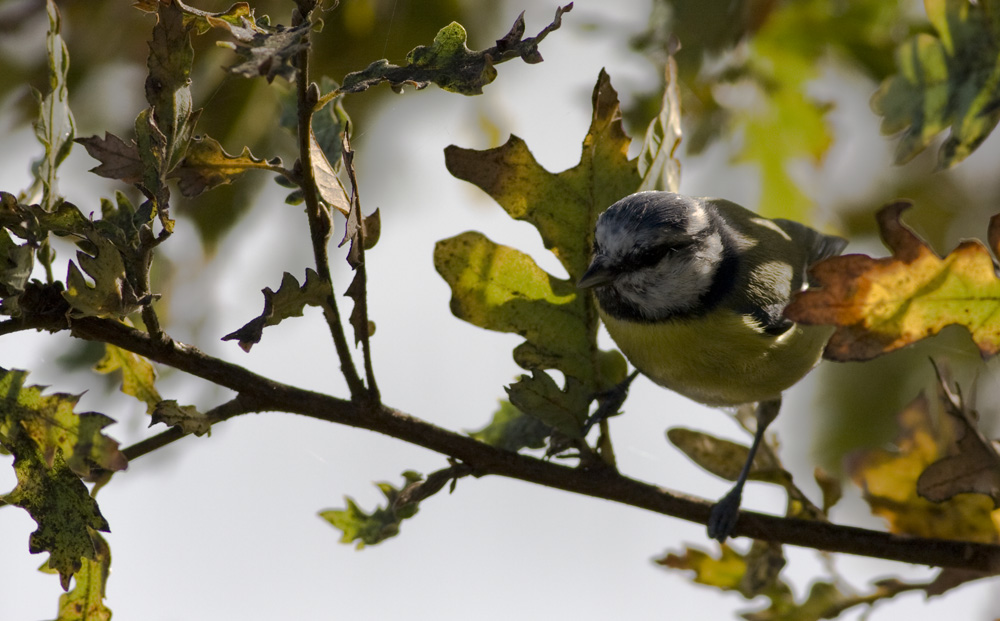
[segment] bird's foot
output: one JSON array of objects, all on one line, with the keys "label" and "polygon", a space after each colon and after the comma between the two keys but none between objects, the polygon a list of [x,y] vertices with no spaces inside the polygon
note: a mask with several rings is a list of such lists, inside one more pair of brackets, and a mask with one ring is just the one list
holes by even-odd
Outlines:
[{"label": "bird's foot", "polygon": [[707,526],[708,536],[722,543],[729,537],[735,527],[739,517],[739,512],[741,501],[742,491],[739,486],[735,487],[714,505],[712,506]]},{"label": "bird's foot", "polygon": [[594,397],[599,403],[597,410],[588,418],[584,424],[583,431],[585,437],[596,423],[597,424],[621,413],[620,409],[627,396],[630,385],[637,376],[639,372],[637,370],[632,373],[624,380],[610,389],[598,394]]}]

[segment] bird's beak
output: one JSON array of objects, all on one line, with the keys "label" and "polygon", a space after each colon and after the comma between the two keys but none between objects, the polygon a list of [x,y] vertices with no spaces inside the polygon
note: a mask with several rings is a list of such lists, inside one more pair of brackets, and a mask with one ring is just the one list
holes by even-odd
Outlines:
[{"label": "bird's beak", "polygon": [[613,281],[615,274],[614,270],[599,257],[594,259],[590,266],[577,283],[578,289],[588,289],[601,286],[606,285]]}]

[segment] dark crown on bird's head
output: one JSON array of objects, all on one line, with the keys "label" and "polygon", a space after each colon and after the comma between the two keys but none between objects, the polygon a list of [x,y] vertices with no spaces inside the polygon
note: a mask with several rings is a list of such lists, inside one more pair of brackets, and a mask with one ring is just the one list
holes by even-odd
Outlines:
[{"label": "dark crown on bird's head", "polygon": [[613,204],[598,218],[595,234],[595,252],[600,251],[610,258],[627,256],[636,250],[672,243],[676,244],[694,241],[706,233],[709,223],[704,209],[698,201],[686,196],[664,192],[642,192],[628,196]]}]

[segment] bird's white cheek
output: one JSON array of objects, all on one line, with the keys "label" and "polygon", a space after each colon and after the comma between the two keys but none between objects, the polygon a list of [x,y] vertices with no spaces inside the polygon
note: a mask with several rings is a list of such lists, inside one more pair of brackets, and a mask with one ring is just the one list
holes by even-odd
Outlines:
[{"label": "bird's white cheek", "polygon": [[714,270],[711,265],[699,265],[698,262],[665,260],[653,269],[648,269],[628,274],[622,277],[619,284],[619,290],[623,297],[646,312],[650,317],[672,312],[688,312],[710,286]]}]

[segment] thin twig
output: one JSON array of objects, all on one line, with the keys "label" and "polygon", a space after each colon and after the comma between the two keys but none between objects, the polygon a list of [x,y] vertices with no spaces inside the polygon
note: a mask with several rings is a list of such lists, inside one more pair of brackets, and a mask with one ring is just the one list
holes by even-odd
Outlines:
[{"label": "thin twig", "polygon": [[[327,249],[332,229],[332,219],[329,210],[321,203],[313,172],[310,144],[311,122],[315,101],[318,97],[318,88],[309,84],[309,48],[307,45],[297,57],[298,72],[296,78],[298,109],[298,143],[301,168],[301,185],[308,218],[316,270],[322,281],[331,285],[331,293],[322,309],[341,364],[341,369],[352,395],[358,399],[364,394],[365,388],[354,364],[332,288],[332,280]],[[308,14],[297,13],[297,19],[309,20]]]},{"label": "thin twig", "polygon": [[[178,427],[172,427],[167,430],[140,441],[121,450],[129,462],[174,442],[191,434],[185,432]],[[252,407],[252,401],[239,396],[218,406],[204,413],[205,417],[211,425],[225,421],[235,416],[255,411]]]},{"label": "thin twig", "polygon": [[[345,128],[343,140],[343,160],[352,188],[352,197],[350,211],[357,220],[357,237],[352,240],[352,252],[356,253],[356,264],[352,265],[356,271],[355,281],[357,288],[352,297],[356,306],[355,310],[358,314],[360,327],[354,326],[357,331],[356,338],[361,341],[369,398],[374,404],[381,400],[373,369],[370,344],[369,318],[367,304],[367,275],[365,257],[366,234],[364,218],[360,203],[360,194],[354,166],[354,152],[351,148],[348,132],[349,128]],[[352,233],[348,229],[348,236]]]}]

